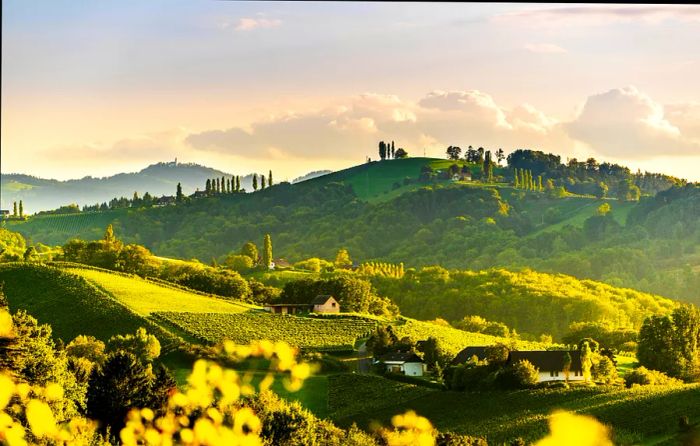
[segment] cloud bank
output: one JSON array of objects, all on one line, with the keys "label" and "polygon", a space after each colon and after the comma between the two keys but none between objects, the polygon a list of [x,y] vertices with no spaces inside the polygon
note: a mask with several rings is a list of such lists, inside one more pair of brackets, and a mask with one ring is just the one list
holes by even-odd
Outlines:
[{"label": "cloud bank", "polygon": [[674,104],[668,109],[634,87],[624,87],[589,96],[575,119],[565,123],[527,103],[509,107],[499,104],[490,94],[477,90],[433,91],[414,102],[392,95],[368,93],[346,99],[323,109],[287,113],[254,123],[247,127],[233,126],[229,128],[208,130],[188,135],[184,142],[195,150],[221,153],[240,157],[289,159],[360,159],[366,155],[373,156],[377,140],[394,140],[414,155],[420,155],[424,149],[440,149],[449,145],[478,146],[508,150],[524,147],[567,154],[578,144],[597,154],[617,158],[629,156],[640,159],[662,156],[685,156],[700,155],[700,119],[700,103]]}]

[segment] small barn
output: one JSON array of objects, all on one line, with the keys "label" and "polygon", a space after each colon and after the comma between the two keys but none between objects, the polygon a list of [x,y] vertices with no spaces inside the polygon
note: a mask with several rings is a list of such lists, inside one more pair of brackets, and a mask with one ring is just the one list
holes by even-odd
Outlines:
[{"label": "small barn", "polygon": [[329,295],[319,295],[311,302],[312,308],[313,313],[340,313],[340,308],[339,303],[333,297]]},{"label": "small barn", "polygon": [[264,310],[274,314],[281,314],[285,315],[290,314],[304,313],[309,311],[309,305],[303,304],[267,304],[263,306]]},{"label": "small barn", "polygon": [[414,353],[408,352],[391,352],[379,358],[379,362],[385,366],[387,372],[402,374],[408,376],[423,376],[426,370],[426,367],[421,358]]},{"label": "small barn", "polygon": [[566,381],[565,362],[566,353],[570,354],[571,361],[568,372],[568,377],[569,381],[584,381],[582,366],[580,356],[580,351],[511,351],[508,360],[508,364],[513,364],[525,359],[534,365],[539,371],[539,377],[538,382],[555,381]]}]

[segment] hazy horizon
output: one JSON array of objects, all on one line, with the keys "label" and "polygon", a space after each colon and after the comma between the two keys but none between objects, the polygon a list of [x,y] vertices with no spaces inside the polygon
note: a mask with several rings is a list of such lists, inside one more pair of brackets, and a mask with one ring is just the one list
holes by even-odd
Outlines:
[{"label": "hazy horizon", "polygon": [[412,156],[443,157],[448,144],[511,150],[529,148],[580,159],[592,157],[638,169],[700,181],[700,58],[696,42],[700,41],[700,7],[669,5],[453,4],[226,2],[171,1],[78,3],[70,1],[14,1],[3,2],[2,141],[2,171],[61,180],[139,171],[151,163],[176,159],[239,174],[273,170],[278,178],[292,178],[320,169],[340,170],[376,157],[378,140],[394,140]]}]

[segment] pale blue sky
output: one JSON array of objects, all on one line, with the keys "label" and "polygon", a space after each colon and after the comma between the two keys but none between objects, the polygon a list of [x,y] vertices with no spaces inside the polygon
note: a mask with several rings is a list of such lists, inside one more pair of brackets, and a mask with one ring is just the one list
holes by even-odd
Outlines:
[{"label": "pale blue sky", "polygon": [[[374,154],[378,139],[396,139],[411,150],[440,156],[450,144],[537,148],[579,158],[588,155],[699,179],[700,147],[700,7],[588,5],[415,3],[160,1],[7,1],[3,1],[2,170],[63,178],[136,169],[148,163],[176,156],[230,170],[248,171],[272,166],[291,177],[312,169],[345,167]],[[428,108],[422,100],[435,90],[445,92],[441,101]],[[338,151],[319,151],[313,145],[338,147]],[[659,146],[668,148],[659,159]]]}]

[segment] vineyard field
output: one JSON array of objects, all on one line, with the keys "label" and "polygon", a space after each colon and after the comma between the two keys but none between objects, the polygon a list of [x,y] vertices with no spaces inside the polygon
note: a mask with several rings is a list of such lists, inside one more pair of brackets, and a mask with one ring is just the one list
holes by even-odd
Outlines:
[{"label": "vineyard field", "polygon": [[284,341],[301,348],[328,350],[339,350],[352,349],[357,339],[369,335],[377,324],[376,320],[357,318],[323,318],[301,317],[286,315],[274,315],[262,312],[251,312],[235,314],[176,312],[159,312],[154,314],[159,320],[176,327],[207,343],[215,343],[225,339],[244,344],[254,340],[267,339],[274,341]]}]

